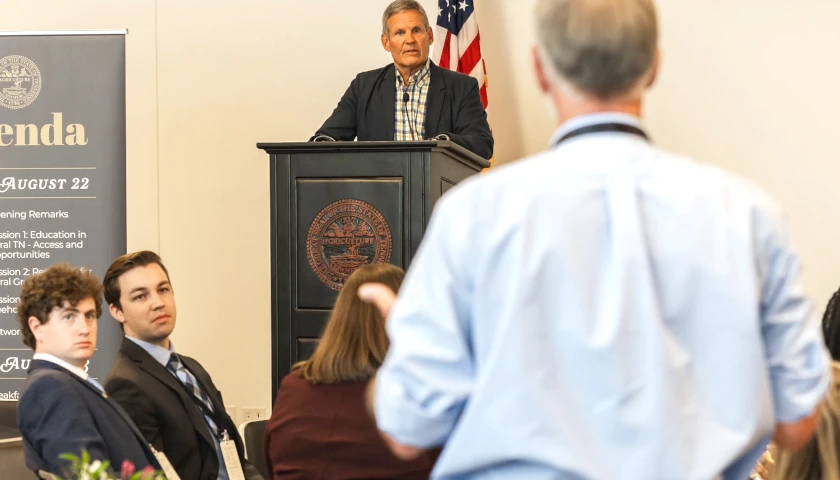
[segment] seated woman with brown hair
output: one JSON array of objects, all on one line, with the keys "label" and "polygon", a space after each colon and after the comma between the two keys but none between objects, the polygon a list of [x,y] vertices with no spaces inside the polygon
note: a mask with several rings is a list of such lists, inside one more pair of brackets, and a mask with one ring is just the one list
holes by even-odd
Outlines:
[{"label": "seated woman with brown hair", "polygon": [[312,358],[293,365],[291,373],[282,380],[271,417],[266,427],[265,454],[273,479],[428,479],[434,462],[430,455],[424,455],[412,461],[402,461],[394,457],[379,434],[374,422],[364,406],[366,386],[384,360],[389,344],[384,320],[375,307],[358,299],[356,292],[360,285],[370,282],[383,283],[397,293],[404,277],[403,269],[389,264],[374,264],[361,267],[349,277],[338,297],[335,306]]}]

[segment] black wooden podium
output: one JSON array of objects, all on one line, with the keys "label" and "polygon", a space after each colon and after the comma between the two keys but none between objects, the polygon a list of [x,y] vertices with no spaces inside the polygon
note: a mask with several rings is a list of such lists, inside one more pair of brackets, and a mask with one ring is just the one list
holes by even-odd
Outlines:
[{"label": "black wooden podium", "polygon": [[453,143],[446,141],[423,141],[419,142],[358,142],[260,143],[256,146],[270,154],[272,329],[272,396],[294,362],[310,357],[340,289],[348,275],[362,264],[386,262],[407,268],[422,238],[434,205],[441,195],[457,183],[489,166],[489,162]]}]

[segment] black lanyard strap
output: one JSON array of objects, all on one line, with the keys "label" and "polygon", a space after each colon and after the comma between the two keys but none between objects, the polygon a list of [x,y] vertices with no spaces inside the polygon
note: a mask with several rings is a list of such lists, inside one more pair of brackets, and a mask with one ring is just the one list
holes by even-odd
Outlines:
[{"label": "black lanyard strap", "polygon": [[555,146],[569,139],[583,135],[606,132],[615,132],[626,133],[639,136],[649,141],[647,134],[641,129],[635,126],[622,123],[601,123],[578,128],[567,133],[555,142]]}]

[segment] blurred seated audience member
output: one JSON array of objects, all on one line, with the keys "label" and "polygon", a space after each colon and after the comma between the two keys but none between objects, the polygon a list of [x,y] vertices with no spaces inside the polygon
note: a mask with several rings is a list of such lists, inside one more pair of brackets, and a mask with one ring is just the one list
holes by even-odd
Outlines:
[{"label": "blurred seated audience member", "polygon": [[428,479],[434,463],[434,453],[425,454],[412,461],[400,461],[392,454],[379,434],[375,424],[364,403],[367,381],[374,375],[384,359],[389,346],[384,319],[374,306],[360,301],[356,291],[361,284],[371,282],[383,283],[397,293],[404,276],[404,270],[389,264],[375,264],[362,266],[350,276],[342,289],[317,347],[310,359],[297,363],[282,381],[277,393],[276,402],[266,428],[265,455],[273,479],[403,479]]},{"label": "blurred seated audience member", "polygon": [[833,386],[820,409],[816,433],[802,449],[796,452],[781,450],[773,445],[769,446],[751,478],[757,480],[807,480],[840,479],[840,289],[831,298],[824,314],[822,325],[826,344],[832,356],[833,376]]}]

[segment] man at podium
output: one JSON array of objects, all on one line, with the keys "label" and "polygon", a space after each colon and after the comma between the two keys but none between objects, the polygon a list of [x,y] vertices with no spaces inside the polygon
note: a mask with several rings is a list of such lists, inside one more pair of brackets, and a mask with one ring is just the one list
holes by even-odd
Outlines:
[{"label": "man at podium", "polygon": [[433,31],[423,8],[416,0],[395,0],[387,7],[383,15],[381,40],[384,49],[392,54],[393,63],[379,69],[361,73],[356,76],[333,112],[310,140],[413,141],[432,139],[449,140],[487,159],[492,157],[494,142],[480,97],[478,83],[474,78],[436,66],[429,58],[429,50],[433,40]]}]

